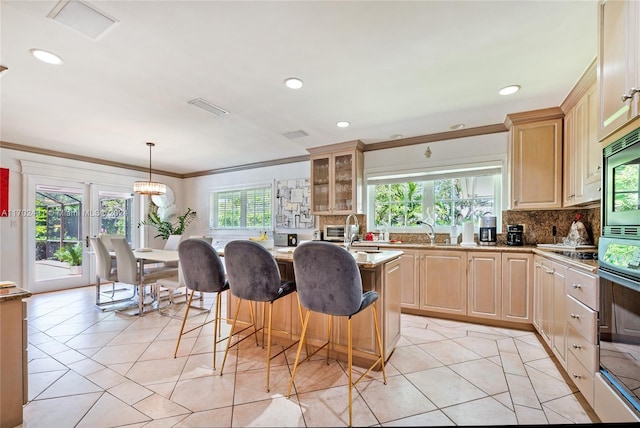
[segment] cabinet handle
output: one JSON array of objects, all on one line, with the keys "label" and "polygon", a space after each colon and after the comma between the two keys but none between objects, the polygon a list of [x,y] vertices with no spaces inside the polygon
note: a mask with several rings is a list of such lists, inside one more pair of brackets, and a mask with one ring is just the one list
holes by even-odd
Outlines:
[{"label": "cabinet handle", "polygon": [[569,316],[574,319],[579,319],[580,317],[580,315],[578,314],[573,314],[573,313]]},{"label": "cabinet handle", "polygon": [[640,92],[640,89],[632,88],[631,88],[628,94],[623,94],[621,98],[621,101],[624,102],[633,98],[636,93]]},{"label": "cabinet handle", "polygon": [[582,288],[581,284],[577,284],[573,283],[572,286],[574,289],[578,289]]},{"label": "cabinet handle", "polygon": [[579,374],[575,373],[573,373],[572,376],[577,379],[581,379],[583,376]]},{"label": "cabinet handle", "polygon": [[577,344],[573,344],[572,347],[575,349],[580,349],[582,348],[581,345]]},{"label": "cabinet handle", "polygon": [[544,272],[548,274],[553,274],[553,270],[551,269],[549,269],[545,267],[542,268],[546,271]]}]

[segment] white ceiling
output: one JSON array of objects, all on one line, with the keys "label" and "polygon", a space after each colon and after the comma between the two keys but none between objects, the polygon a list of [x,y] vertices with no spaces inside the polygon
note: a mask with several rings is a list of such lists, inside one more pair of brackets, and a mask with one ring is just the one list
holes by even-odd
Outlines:
[{"label": "white ceiling", "polygon": [[[548,1],[89,1],[91,5],[118,22],[94,40],[47,17],[58,1],[1,1],[0,64],[9,68],[0,75],[1,125],[0,141],[140,166],[149,166],[147,141],[155,142],[153,168],[183,174],[306,155],[306,148],[358,139],[368,144],[388,140],[395,134],[411,137],[449,131],[451,126],[462,122],[469,128],[504,122],[505,114],[560,105],[597,53],[597,0]],[[37,61],[29,52],[33,47],[51,51],[63,58],[64,64],[56,66]],[[196,97],[205,99],[230,113],[221,118],[187,103]],[[519,83],[523,90],[509,97],[497,95],[500,87]],[[290,90],[282,82],[292,75],[305,81],[303,89]],[[310,135],[288,140],[281,133],[303,130]],[[352,123],[346,130],[335,126],[341,119]]]}]

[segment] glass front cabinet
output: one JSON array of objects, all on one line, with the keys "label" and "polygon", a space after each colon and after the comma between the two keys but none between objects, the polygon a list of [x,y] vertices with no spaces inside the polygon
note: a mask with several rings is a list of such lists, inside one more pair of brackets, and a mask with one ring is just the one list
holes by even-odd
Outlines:
[{"label": "glass front cabinet", "polygon": [[307,149],[310,153],[311,173],[311,194],[312,214],[317,215],[321,214],[328,215],[344,215],[352,213],[362,213],[363,175],[363,151],[364,145],[360,140]]}]

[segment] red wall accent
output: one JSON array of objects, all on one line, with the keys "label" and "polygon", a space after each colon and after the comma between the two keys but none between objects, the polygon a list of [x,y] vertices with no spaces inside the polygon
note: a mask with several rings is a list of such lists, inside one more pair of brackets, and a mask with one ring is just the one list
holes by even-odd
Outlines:
[{"label": "red wall accent", "polygon": [[5,168],[0,168],[0,216],[9,216],[8,212],[9,190],[9,169]]}]

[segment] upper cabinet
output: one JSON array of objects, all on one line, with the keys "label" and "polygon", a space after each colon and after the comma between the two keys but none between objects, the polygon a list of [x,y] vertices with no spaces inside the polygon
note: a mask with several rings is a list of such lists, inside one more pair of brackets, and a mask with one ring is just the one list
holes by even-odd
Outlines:
[{"label": "upper cabinet", "polygon": [[578,83],[563,103],[562,108],[565,112],[564,125],[564,140],[563,144],[564,156],[564,163],[563,206],[567,207],[599,201],[601,196],[601,177],[602,151],[598,136],[598,104],[598,88],[596,82],[596,61],[594,60]]},{"label": "upper cabinet", "polygon": [[635,0],[622,1],[618,0],[600,0],[598,14],[599,27],[598,32],[598,84],[600,91],[600,107],[599,140],[603,140],[622,127],[640,115],[640,74],[639,53],[640,45],[638,37],[638,28],[640,8]]},{"label": "upper cabinet", "polygon": [[553,209],[562,207],[562,141],[563,111],[558,107],[506,115],[505,125],[509,128],[510,138],[508,149],[510,185],[510,199],[511,209]]},{"label": "upper cabinet", "polygon": [[364,142],[354,141],[307,149],[310,153],[311,175],[311,199],[312,213],[316,215],[345,215],[353,213],[362,213],[362,201],[364,173],[364,158],[363,154]]}]

